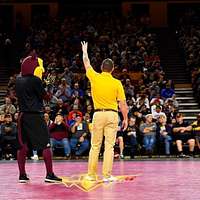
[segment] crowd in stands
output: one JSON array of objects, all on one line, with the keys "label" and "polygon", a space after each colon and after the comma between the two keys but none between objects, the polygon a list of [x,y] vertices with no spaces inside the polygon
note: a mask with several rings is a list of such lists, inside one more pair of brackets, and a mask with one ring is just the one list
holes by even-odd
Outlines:
[{"label": "crowd in stands", "polygon": [[[193,129],[200,126],[200,122],[199,115],[196,124],[192,127],[184,121],[182,114],[178,112],[179,106],[175,95],[173,82],[165,77],[160,61],[156,34],[152,32],[148,25],[149,20],[143,18],[139,20],[131,16],[127,17],[122,17],[116,16],[108,12],[102,13],[82,13],[77,17],[68,16],[63,19],[54,19],[46,20],[41,23],[41,19],[36,17],[30,28],[28,36],[25,43],[23,59],[33,46],[39,56],[44,60],[44,66],[46,70],[44,77],[44,82],[50,100],[44,102],[44,118],[49,128],[52,150],[55,156],[57,149],[63,148],[63,156],[67,159],[71,157],[79,157],[87,154],[90,146],[90,137],[92,133],[92,125],[91,123],[94,110],[91,97],[90,84],[85,75],[82,59],[80,41],[85,40],[89,42],[89,55],[92,67],[99,73],[102,60],[108,57],[114,60],[115,66],[115,71],[113,75],[122,81],[125,90],[129,112],[129,119],[127,131],[121,131],[121,114],[119,110],[119,126],[116,139],[115,154],[123,159],[124,155],[128,155],[132,158],[141,153],[151,157],[157,148],[157,154],[161,154],[163,149],[166,156],[171,156],[175,151],[171,148],[174,141],[179,157],[185,157],[183,150],[183,145],[188,142],[190,156],[194,155],[195,133],[199,133],[199,129]],[[9,159],[16,156],[17,127],[18,109],[17,99],[15,95],[15,81],[18,74],[11,76],[8,85],[7,97],[5,99],[5,104],[0,106],[0,128],[1,147],[4,158]],[[37,152],[33,151],[33,157],[37,158]]]},{"label": "crowd in stands", "polygon": [[191,74],[194,92],[194,95],[195,93],[197,99],[200,99],[200,27],[199,23],[200,21],[200,17],[199,10],[193,9],[189,9],[183,13],[181,17],[179,17],[179,22],[177,28],[177,34],[178,40],[183,51],[186,62],[186,63],[188,70],[192,72]]}]

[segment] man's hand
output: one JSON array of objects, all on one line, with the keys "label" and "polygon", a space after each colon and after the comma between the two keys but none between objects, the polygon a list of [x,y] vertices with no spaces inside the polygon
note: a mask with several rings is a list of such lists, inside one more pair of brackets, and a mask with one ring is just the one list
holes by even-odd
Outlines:
[{"label": "man's hand", "polygon": [[79,142],[83,143],[82,142],[84,141],[84,137],[82,135],[79,139]]},{"label": "man's hand", "polygon": [[83,53],[87,53],[88,46],[88,42],[83,41],[82,43],[81,41],[82,49]]},{"label": "man's hand", "polygon": [[128,120],[126,119],[127,120],[123,120],[122,123],[122,129],[124,132],[127,128],[128,124]]},{"label": "man's hand", "polygon": [[88,51],[87,53],[88,47],[88,43],[84,41],[81,42],[82,47],[83,57],[83,61],[86,72],[87,70],[87,69],[91,67],[89,58],[88,57]]}]

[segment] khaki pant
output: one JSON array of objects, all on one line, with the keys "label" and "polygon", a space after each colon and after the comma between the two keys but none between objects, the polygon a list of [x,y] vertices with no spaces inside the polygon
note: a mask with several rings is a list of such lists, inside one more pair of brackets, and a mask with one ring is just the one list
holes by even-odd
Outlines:
[{"label": "khaki pant", "polygon": [[103,161],[103,166],[102,173],[104,177],[108,177],[111,175],[112,171],[113,160],[114,154],[114,147],[118,125],[118,113],[111,111],[106,111],[104,112],[95,112],[93,118],[93,125],[91,137],[91,147],[89,155],[88,171],[88,175],[92,176],[96,176],[97,172],[98,163],[98,159],[102,142],[103,138],[104,135],[105,137]]}]

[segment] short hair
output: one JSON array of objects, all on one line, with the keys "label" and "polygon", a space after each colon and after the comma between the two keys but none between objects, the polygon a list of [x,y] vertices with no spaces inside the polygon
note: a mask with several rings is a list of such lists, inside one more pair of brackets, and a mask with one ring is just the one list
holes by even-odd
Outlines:
[{"label": "short hair", "polygon": [[183,116],[183,114],[182,113],[178,113],[176,116],[176,118],[184,117]]},{"label": "short hair", "polygon": [[101,71],[107,72],[111,72],[112,71],[114,67],[114,63],[111,59],[107,58],[108,59],[104,59],[102,63],[101,69],[103,70]]}]

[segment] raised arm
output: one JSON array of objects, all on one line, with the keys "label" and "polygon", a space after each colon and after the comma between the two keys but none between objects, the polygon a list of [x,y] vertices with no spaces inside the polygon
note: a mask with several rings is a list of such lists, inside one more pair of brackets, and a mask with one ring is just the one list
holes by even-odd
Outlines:
[{"label": "raised arm", "polygon": [[83,57],[83,61],[86,72],[87,70],[87,69],[91,67],[89,58],[88,57],[88,52],[87,51],[88,47],[88,43],[84,41],[81,42],[82,47]]}]

